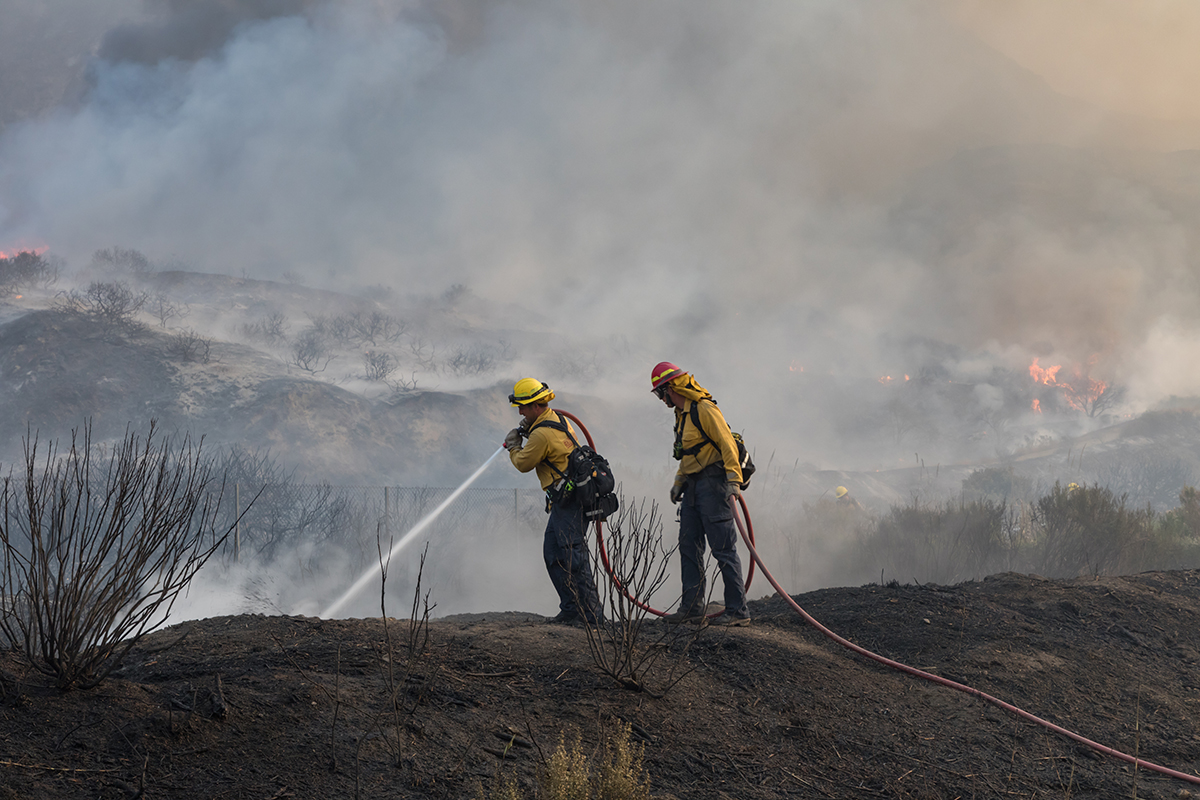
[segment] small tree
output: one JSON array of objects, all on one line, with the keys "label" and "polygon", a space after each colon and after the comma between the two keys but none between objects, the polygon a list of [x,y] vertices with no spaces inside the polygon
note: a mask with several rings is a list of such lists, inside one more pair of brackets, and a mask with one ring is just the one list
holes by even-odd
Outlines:
[{"label": "small tree", "polygon": [[55,442],[42,451],[35,433],[24,440],[24,474],[9,473],[0,492],[0,629],[37,670],[52,677],[60,689],[93,688],[115,669],[142,637],[165,623],[177,597],[233,530],[215,528],[224,487],[214,476],[213,463],[187,436],[177,448],[151,424],[144,439],[131,431],[105,455],[92,443],[90,425],[72,432],[69,450],[61,454]]},{"label": "small tree", "polygon": [[137,330],[140,326],[135,317],[151,298],[147,292],[133,290],[124,282],[92,282],[83,293],[73,290],[62,295],[61,305],[69,312],[84,315],[112,330]]},{"label": "small tree", "polygon": [[184,362],[193,362],[208,363],[211,359],[211,352],[212,338],[203,336],[191,328],[181,330],[170,336],[164,347],[164,351],[168,356]]},{"label": "small tree", "polygon": [[313,374],[324,371],[332,359],[325,336],[315,327],[310,327],[302,331],[293,342],[291,357],[289,363]]},{"label": "small tree", "polygon": [[286,341],[287,317],[278,311],[261,318],[257,322],[243,324],[242,331],[247,338],[260,340],[272,345],[278,344]]},{"label": "small tree", "polygon": [[367,380],[376,381],[385,381],[397,370],[399,365],[389,353],[377,351],[368,351],[363,355],[364,376]]},{"label": "small tree", "polygon": [[145,276],[154,271],[152,264],[146,256],[137,250],[116,246],[95,251],[92,258],[93,265],[103,270],[116,273],[128,273],[137,276]]}]

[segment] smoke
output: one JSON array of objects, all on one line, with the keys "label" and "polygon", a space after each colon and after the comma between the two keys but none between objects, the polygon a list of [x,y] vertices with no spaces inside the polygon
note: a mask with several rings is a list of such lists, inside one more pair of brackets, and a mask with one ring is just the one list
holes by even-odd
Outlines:
[{"label": "smoke", "polygon": [[[1167,394],[1200,394],[1200,380],[1173,365],[1192,354],[1200,289],[1194,276],[1200,159],[1174,150],[1200,143],[1200,124],[1157,109],[1151,118],[1101,92],[1043,36],[1021,37],[1019,20],[1040,19],[1030,5],[1001,18],[972,3],[637,0],[459,0],[383,3],[372,0],[154,0],[135,15],[125,8],[86,54],[87,80],[77,101],[8,126],[0,139],[0,242],[42,242],[76,265],[101,246],[131,245],[159,260],[180,257],[202,270],[270,279],[287,274],[330,289],[382,285],[429,296],[461,283],[494,309],[507,329],[537,331],[547,346],[515,366],[614,403],[598,437],[619,438],[629,464],[660,464],[669,443],[669,419],[645,394],[648,367],[666,357],[697,373],[761,456],[836,468],[890,466],[919,446],[932,462],[999,453],[991,442],[1030,402],[1011,390],[1034,356],[1092,368],[1094,378],[1129,385],[1130,411],[1148,407]],[[1163,76],[1151,63],[1136,73],[1146,86]],[[1107,17],[1096,12],[1087,21],[1094,42]]]}]

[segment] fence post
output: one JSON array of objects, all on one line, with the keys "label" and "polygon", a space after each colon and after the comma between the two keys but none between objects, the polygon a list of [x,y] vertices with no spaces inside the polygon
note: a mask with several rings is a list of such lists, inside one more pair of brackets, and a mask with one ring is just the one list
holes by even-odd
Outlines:
[{"label": "fence post", "polygon": [[235,543],[234,547],[235,551],[235,562],[240,562],[240,483],[235,483]]}]

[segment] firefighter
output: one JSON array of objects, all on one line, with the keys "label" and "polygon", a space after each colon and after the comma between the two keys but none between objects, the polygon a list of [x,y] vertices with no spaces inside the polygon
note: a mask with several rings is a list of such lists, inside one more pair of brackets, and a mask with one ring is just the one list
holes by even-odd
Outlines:
[{"label": "firefighter", "polygon": [[678,610],[665,618],[672,623],[686,622],[699,624],[704,622],[706,578],[704,559],[706,541],[719,567],[724,583],[725,610],[709,624],[727,626],[749,625],[750,619],[737,545],[737,536],[731,500],[739,495],[743,479],[736,444],[729,427],[711,394],[697,383],[693,377],[670,362],[661,362],[652,369],[652,390],[675,414],[674,456],[680,463],[670,494],[671,503],[680,504],[679,546],[683,592]]},{"label": "firefighter", "polygon": [[544,421],[562,421],[574,435],[570,422],[549,408],[549,402],[556,397],[546,384],[533,378],[524,378],[517,382],[509,399],[522,418],[520,425],[509,432],[504,441],[513,465],[522,473],[534,470],[547,497],[548,522],[545,531],[543,552],[547,571],[560,600],[560,611],[550,622],[564,624],[586,623],[596,625],[603,620],[602,608],[591,568],[582,508],[576,500],[564,476],[569,456],[575,446],[570,437],[561,431],[537,424]]},{"label": "firefighter", "polygon": [[837,486],[834,493],[838,507],[850,509],[861,512],[865,512],[865,508],[854,498],[850,494],[846,486]]}]

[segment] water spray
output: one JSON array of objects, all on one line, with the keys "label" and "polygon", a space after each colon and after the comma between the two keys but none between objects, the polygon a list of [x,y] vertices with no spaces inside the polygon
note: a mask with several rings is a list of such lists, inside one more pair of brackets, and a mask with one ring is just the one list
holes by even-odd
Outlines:
[{"label": "water spray", "polygon": [[[411,541],[437,519],[440,514],[472,484],[506,448],[502,445],[469,477],[441,503],[400,538],[391,548],[386,557],[389,562]],[[358,595],[383,569],[383,559],[381,559],[359,578],[342,597],[335,602],[320,615],[321,618],[330,618],[335,614],[349,601]]]}]

